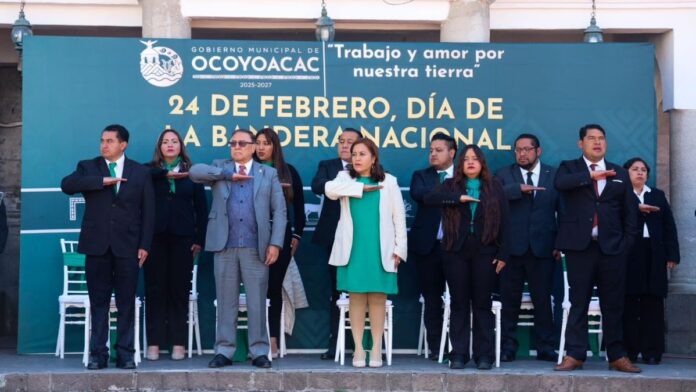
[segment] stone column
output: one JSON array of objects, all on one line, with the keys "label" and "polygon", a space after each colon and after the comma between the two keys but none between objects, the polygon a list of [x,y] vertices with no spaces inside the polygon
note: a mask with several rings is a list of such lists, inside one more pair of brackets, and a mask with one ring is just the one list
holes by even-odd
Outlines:
[{"label": "stone column", "polygon": [[696,110],[683,110],[679,109],[670,111],[671,123],[670,149],[671,205],[678,232],[681,254],[681,262],[673,273],[669,285],[669,293],[666,304],[667,333],[666,352],[692,355],[696,354],[696,306],[696,239],[696,153]]},{"label": "stone column", "polygon": [[144,38],[191,38],[191,28],[189,20],[181,15],[181,9],[180,0],[141,0],[142,12],[142,34]]},{"label": "stone column", "polygon": [[490,42],[490,6],[495,0],[450,0],[450,7],[447,19],[441,23],[441,42]]}]

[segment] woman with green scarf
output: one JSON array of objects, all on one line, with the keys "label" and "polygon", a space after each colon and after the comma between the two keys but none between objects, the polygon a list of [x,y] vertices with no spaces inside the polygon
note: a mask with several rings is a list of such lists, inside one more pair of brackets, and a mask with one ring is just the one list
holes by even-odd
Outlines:
[{"label": "woman with green scarf", "polygon": [[204,245],[207,217],[207,203],[203,186],[192,182],[188,177],[188,170],[192,164],[179,133],[172,129],[167,129],[160,134],[155,149],[153,159],[150,164],[155,194],[156,213],[155,228],[150,255],[144,266],[145,276],[147,340],[148,344],[146,358],[150,360],[158,360],[160,347],[171,345],[171,358],[175,360],[184,359],[187,340],[187,316],[194,258]]},{"label": "woman with green scarf", "polygon": [[[473,359],[478,369],[485,370],[491,369],[494,358],[494,316],[491,310],[491,296],[497,274],[501,271],[508,259],[509,229],[509,208],[500,183],[493,176],[487,165],[483,151],[476,145],[467,145],[460,154],[453,178],[446,180],[423,198],[426,204],[441,207],[443,236],[442,244],[445,275],[451,298],[450,335],[452,350],[449,355],[450,368],[462,369],[471,358],[469,349],[470,330],[473,330]],[[473,312],[473,329],[470,321]]]}]

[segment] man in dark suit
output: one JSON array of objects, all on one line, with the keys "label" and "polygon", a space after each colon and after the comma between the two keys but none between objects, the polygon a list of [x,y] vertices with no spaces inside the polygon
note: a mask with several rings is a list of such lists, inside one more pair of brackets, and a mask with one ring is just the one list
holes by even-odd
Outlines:
[{"label": "man in dark suit", "polygon": [[154,196],[150,170],[125,156],[129,135],[125,127],[115,124],[106,127],[101,136],[101,156],[79,162],[75,171],[61,181],[62,192],[70,195],[80,193],[85,197],[86,207],[79,240],[78,251],[86,255],[86,277],[90,302],[91,320],[90,357],[87,369],[93,370],[106,368],[109,349],[106,345],[109,328],[109,311],[112,292],[115,292],[115,299],[118,310],[117,335],[117,367],[127,369],[135,369],[134,354],[134,305],[139,269],[146,260],[151,244],[155,215]]},{"label": "man in dark suit", "polygon": [[[338,144],[338,158],[320,161],[315,175],[312,180],[311,187],[313,193],[323,196],[323,204],[318,222],[313,235],[312,242],[324,249],[326,260],[328,260],[333,244],[340,213],[340,205],[338,200],[332,200],[326,197],[324,189],[325,183],[336,178],[339,171],[345,170],[351,159],[351,147],[354,142],[362,138],[362,132],[352,128],[345,128],[339,137]],[[339,314],[336,304],[340,294],[336,289],[336,267],[328,265],[331,285],[330,312],[330,330],[328,350],[321,355],[321,359],[328,360],[334,360],[338,328]]]},{"label": "man in dark suit", "polygon": [[431,138],[428,168],[414,172],[410,185],[410,196],[417,204],[417,211],[408,238],[408,248],[416,262],[421,292],[424,300],[424,321],[427,332],[426,336],[429,347],[433,354],[430,358],[435,360],[439,357],[434,354],[439,346],[441,337],[443,309],[441,297],[445,289],[445,277],[440,243],[443,235],[441,224],[441,215],[440,208],[425,205],[423,201],[424,196],[445,180],[453,176],[453,161],[457,151],[457,143],[453,138],[442,133],[437,133]]},{"label": "man in dark suit", "polygon": [[501,275],[502,327],[502,339],[501,360],[507,362],[515,360],[518,344],[516,330],[520,309],[522,290],[526,279],[534,308],[534,328],[537,356],[538,360],[555,361],[557,357],[554,351],[554,332],[550,299],[554,264],[554,259],[560,257],[559,252],[554,250],[554,243],[557,231],[556,216],[559,199],[558,194],[553,185],[556,169],[539,161],[542,151],[538,138],[531,134],[522,134],[517,137],[514,150],[516,163],[502,168],[495,174],[502,184],[509,203],[513,236],[510,246],[511,257]]},{"label": "man in dark suit", "polygon": [[622,319],[624,306],[626,257],[637,234],[637,206],[628,174],[622,167],[604,160],[607,146],[604,129],[598,124],[589,124],[580,128],[578,145],[583,154],[582,158],[562,162],[555,177],[555,187],[560,192],[562,209],[559,218],[559,230],[555,247],[565,252],[571,305],[566,332],[566,355],[555,370],[569,371],[581,368],[586,356],[588,337],[588,318],[587,313],[594,285],[597,285],[602,315],[603,338],[609,362],[609,368],[624,372],[637,373],[641,371],[627,359],[622,337]]}]

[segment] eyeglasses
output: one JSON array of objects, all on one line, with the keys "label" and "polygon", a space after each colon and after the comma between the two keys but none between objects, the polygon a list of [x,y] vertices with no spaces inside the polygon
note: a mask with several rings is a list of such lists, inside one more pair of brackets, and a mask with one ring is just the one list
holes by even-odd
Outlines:
[{"label": "eyeglasses", "polygon": [[514,150],[516,154],[529,153],[536,150],[536,147],[523,147],[521,148],[515,148]]},{"label": "eyeglasses", "polygon": [[244,148],[248,145],[255,144],[254,142],[248,141],[235,141],[233,140],[228,143],[229,146],[234,148],[235,147],[239,146],[240,148]]}]

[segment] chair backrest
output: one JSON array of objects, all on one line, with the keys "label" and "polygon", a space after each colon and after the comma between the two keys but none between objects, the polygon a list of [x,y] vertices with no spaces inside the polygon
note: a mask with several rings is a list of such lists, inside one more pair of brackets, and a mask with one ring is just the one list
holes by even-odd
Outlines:
[{"label": "chair backrest", "polygon": [[85,266],[85,255],[76,253],[78,241],[71,241],[63,239],[60,240],[63,259],[63,273],[64,277],[63,282],[63,295],[84,295],[88,294],[86,281]]}]

